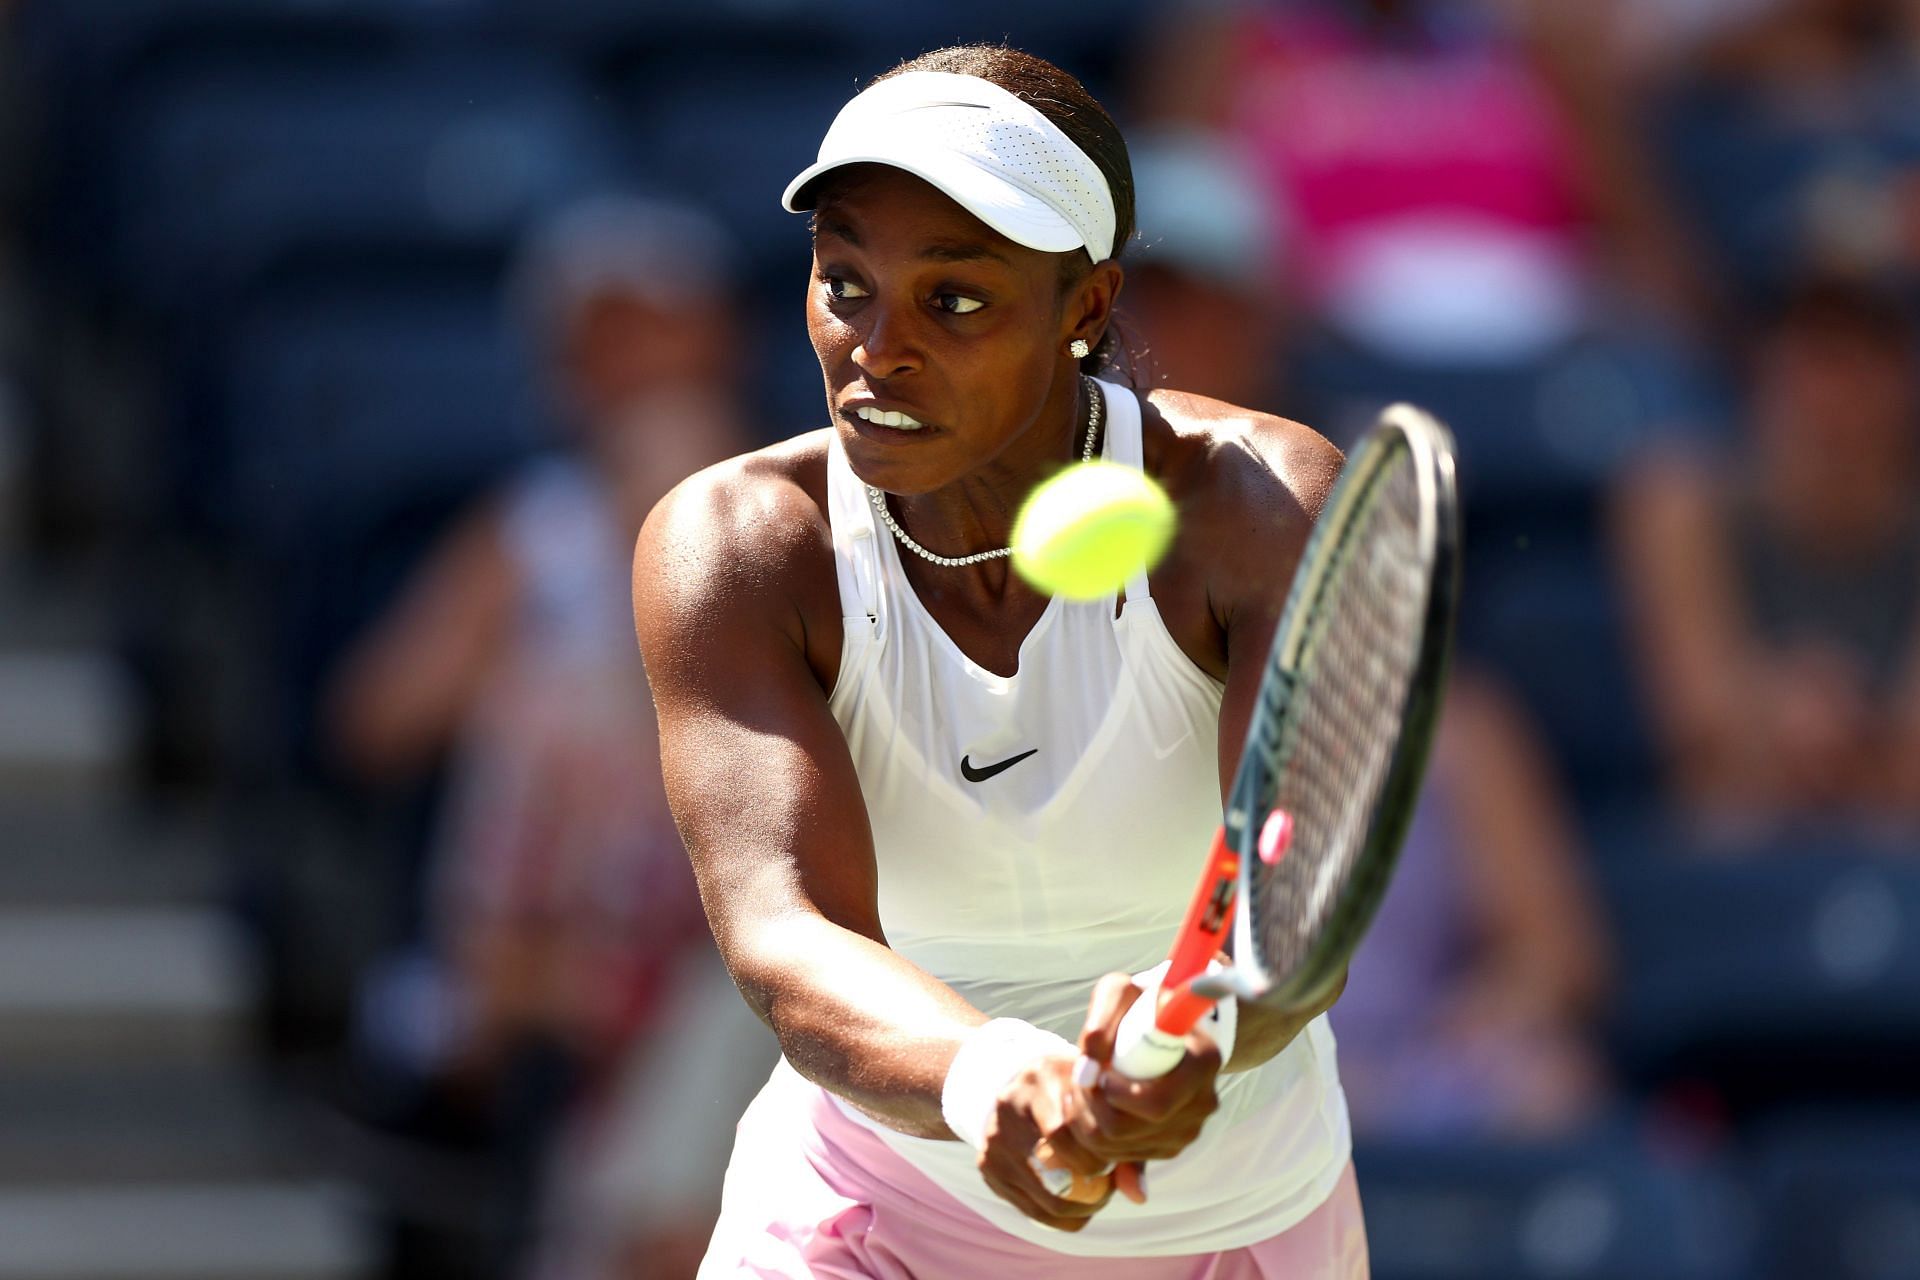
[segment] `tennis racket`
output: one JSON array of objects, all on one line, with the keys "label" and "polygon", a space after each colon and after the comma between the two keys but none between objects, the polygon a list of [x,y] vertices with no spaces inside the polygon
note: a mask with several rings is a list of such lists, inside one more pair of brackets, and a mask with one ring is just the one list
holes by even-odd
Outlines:
[{"label": "tennis racket", "polygon": [[[1184,1038],[1217,1000],[1228,997],[1296,1009],[1324,991],[1347,963],[1379,906],[1410,822],[1440,708],[1458,595],[1460,533],[1452,440],[1435,418],[1406,404],[1387,409],[1350,455],[1305,548],[1279,621],[1220,829],[1171,955],[1158,1000],[1137,999],[1118,1028],[1112,1068],[1131,1079],[1151,1079],[1171,1071],[1185,1055]],[[1091,1201],[1104,1194],[1106,1182],[1043,1166],[1041,1174],[1052,1194]],[[1230,940],[1231,965],[1211,975],[1207,968]]]}]

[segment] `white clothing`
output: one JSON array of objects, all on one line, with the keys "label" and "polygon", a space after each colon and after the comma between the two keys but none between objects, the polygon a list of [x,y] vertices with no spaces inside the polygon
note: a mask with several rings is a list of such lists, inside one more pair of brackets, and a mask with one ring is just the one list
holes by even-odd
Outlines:
[{"label": "white clothing", "polygon": [[[1020,671],[999,677],[971,661],[934,620],[902,572],[899,553],[835,438],[828,446],[828,500],[845,638],[829,708],[845,733],[874,835],[881,919],[890,945],[990,1015],[1022,1018],[1075,1039],[1095,980],[1109,970],[1135,974],[1165,957],[1221,816],[1215,747],[1223,689],[1172,641],[1142,573],[1118,596],[1081,605],[1055,598],[1020,646]],[[1073,1255],[1144,1258],[1239,1249],[1275,1237],[1322,1205],[1346,1171],[1352,1143],[1327,1020],[1320,1016],[1269,1064],[1219,1079],[1220,1108],[1188,1151],[1152,1167],[1148,1204],[1114,1198],[1083,1231],[1067,1235],[1030,1220],[986,1188],[967,1145],[904,1135],[832,1100],[973,1213],[1021,1240]],[[743,1122],[723,1211],[766,1222],[767,1206],[786,1204],[777,1165],[754,1146],[767,1136]],[[1100,383],[1107,404],[1106,458],[1140,467],[1140,406],[1132,390]],[[821,1093],[781,1060],[763,1098],[818,1098]]]},{"label": "white clothing", "polygon": [[[1166,956],[1221,815],[1215,746],[1223,688],[1182,653],[1161,619],[1142,573],[1118,595],[1086,604],[1053,599],[1020,648],[1016,675],[1000,677],[971,662],[932,618],[903,574],[900,548],[878,519],[836,440],[829,447],[829,505],[846,641],[829,707],[844,730],[865,798],[878,866],[879,914],[890,945],[990,1015],[1020,1018],[1076,1039],[1094,981],[1106,971],[1140,972]],[[1237,1248],[1273,1237],[1306,1216],[1330,1194],[1348,1163],[1351,1135],[1324,1016],[1261,1069],[1219,1077],[1220,1110],[1182,1156],[1153,1166],[1146,1206],[1116,1198],[1079,1234],[1059,1233],[1028,1219],[987,1189],[965,1144],[906,1136],[842,1107],[957,1199],[1003,1231],[1064,1253],[1099,1256],[1179,1255]],[[1105,382],[1108,459],[1141,467],[1141,410],[1131,390]]]}]

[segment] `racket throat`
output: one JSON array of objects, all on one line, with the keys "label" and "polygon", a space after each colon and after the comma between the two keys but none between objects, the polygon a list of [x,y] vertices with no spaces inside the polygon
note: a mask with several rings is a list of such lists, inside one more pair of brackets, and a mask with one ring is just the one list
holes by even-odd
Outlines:
[{"label": "racket throat", "polygon": [[[1213,952],[1203,960],[1192,954],[1186,957],[1188,968],[1170,968],[1169,977],[1182,979],[1163,987],[1156,1025],[1167,1032],[1183,1035],[1223,998],[1254,1000],[1262,991],[1247,982],[1230,963],[1209,974],[1207,964],[1222,953],[1240,888],[1240,859],[1232,853],[1230,832],[1224,826],[1216,836],[1215,854],[1216,878],[1198,894],[1191,915],[1198,926],[1190,930],[1190,937],[1206,936]],[[1254,853],[1263,867],[1277,867],[1291,847],[1295,828],[1291,812],[1276,807],[1267,813],[1254,842]]]},{"label": "racket throat", "polygon": [[1162,990],[1153,1022],[1156,1030],[1178,1041],[1211,1012],[1218,999],[1198,993],[1194,988],[1196,979]]}]

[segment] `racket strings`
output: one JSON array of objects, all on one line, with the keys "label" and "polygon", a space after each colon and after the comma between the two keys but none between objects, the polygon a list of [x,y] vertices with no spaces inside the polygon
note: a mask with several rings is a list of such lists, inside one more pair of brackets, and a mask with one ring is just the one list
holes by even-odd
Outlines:
[{"label": "racket strings", "polygon": [[1328,943],[1343,931],[1330,917],[1347,898],[1346,885],[1367,846],[1371,824],[1392,765],[1409,687],[1418,666],[1432,555],[1421,525],[1421,494],[1414,464],[1404,448],[1385,461],[1354,505],[1336,546],[1304,621],[1305,636],[1288,700],[1284,741],[1273,744],[1278,774],[1274,804],[1293,815],[1293,849],[1257,886],[1248,907],[1261,965],[1269,974],[1312,982],[1323,976],[1301,972],[1313,947],[1331,955]]}]

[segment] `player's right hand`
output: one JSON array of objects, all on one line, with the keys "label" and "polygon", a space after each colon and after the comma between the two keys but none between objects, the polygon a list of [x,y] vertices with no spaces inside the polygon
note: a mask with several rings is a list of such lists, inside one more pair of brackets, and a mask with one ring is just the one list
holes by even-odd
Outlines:
[{"label": "player's right hand", "polygon": [[[1038,1058],[1017,1074],[1000,1093],[977,1164],[990,1189],[1035,1221],[1062,1231],[1079,1232],[1111,1198],[1114,1188],[1101,1177],[1110,1163],[1084,1147],[1074,1133],[1073,1120],[1080,1098],[1072,1077],[1076,1059],[1065,1054]],[[1049,1193],[1032,1163],[1036,1153],[1043,1153],[1050,1164],[1077,1172],[1082,1188],[1093,1188],[1083,1199],[1065,1199]]]},{"label": "player's right hand", "polygon": [[1197,1138],[1207,1117],[1219,1108],[1216,1080],[1222,1064],[1219,1050],[1202,1031],[1188,1034],[1186,1056],[1170,1073],[1153,1080],[1133,1081],[1109,1069],[1119,1024],[1127,1009],[1144,994],[1126,974],[1110,973],[1096,985],[1079,1043],[1084,1056],[1103,1068],[1093,1080],[1076,1085],[1068,1122],[1075,1146],[1101,1160],[1122,1166],[1175,1157]]}]

